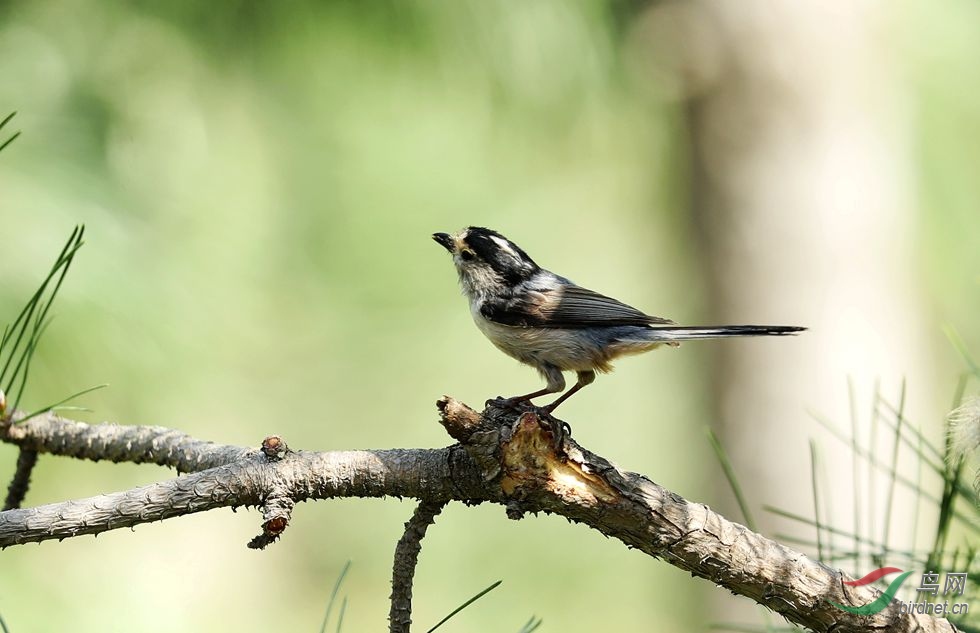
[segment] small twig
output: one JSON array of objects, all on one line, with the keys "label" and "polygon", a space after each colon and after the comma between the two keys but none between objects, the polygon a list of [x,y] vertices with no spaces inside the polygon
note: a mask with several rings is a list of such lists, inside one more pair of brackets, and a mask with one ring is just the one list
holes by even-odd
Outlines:
[{"label": "small twig", "polygon": [[288,491],[281,493],[276,493],[267,498],[263,504],[263,515],[262,532],[251,540],[247,546],[252,549],[263,549],[277,540],[288,526],[295,503],[288,495]]},{"label": "small twig", "polygon": [[[263,505],[263,517],[262,532],[248,543],[248,547],[252,549],[263,549],[277,540],[288,526],[295,503],[288,488],[280,485],[275,485],[272,491],[266,495]],[[265,437],[262,443],[261,452],[269,462],[281,461],[292,453],[287,445],[279,435]]]},{"label": "small twig", "polygon": [[19,508],[23,502],[29,488],[31,475],[38,458],[38,453],[34,450],[22,448],[19,452],[14,475],[8,487],[7,495],[3,509],[4,511]]},{"label": "small twig", "polygon": [[421,542],[426,533],[428,526],[434,523],[435,518],[446,505],[446,501],[422,501],[416,508],[411,518],[405,525],[405,530],[395,549],[393,565],[391,603],[389,618],[391,633],[409,633],[411,625],[412,595],[413,580],[421,547]]}]

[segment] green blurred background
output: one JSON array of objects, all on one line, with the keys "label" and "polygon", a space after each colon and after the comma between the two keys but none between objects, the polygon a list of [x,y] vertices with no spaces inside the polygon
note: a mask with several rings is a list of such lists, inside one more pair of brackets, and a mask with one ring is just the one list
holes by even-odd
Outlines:
[{"label": "green blurred background", "polygon": [[[0,319],[13,319],[76,222],[87,224],[87,243],[72,269],[32,373],[27,408],[104,381],[112,387],[84,397],[83,420],[165,425],[220,442],[250,445],[275,432],[300,449],[443,446],[449,441],[436,420],[434,401],[445,392],[476,406],[493,396],[537,389],[539,378],[493,349],[473,327],[447,257],[428,235],[473,224],[491,226],[517,241],[543,265],[657,314],[698,323],[723,321],[702,256],[690,134],[697,70],[672,62],[696,45],[684,39],[656,48],[675,29],[657,22],[668,2],[4,2],[0,9],[0,116],[17,109],[12,126],[24,134],[0,155]],[[257,513],[218,511],[88,538],[11,549],[0,554],[0,613],[15,631],[264,630],[317,631],[333,581],[348,558],[346,631],[377,631],[386,627],[391,552],[413,505],[405,500],[340,500],[302,505],[282,541],[262,553],[244,548],[259,526]],[[941,415],[962,364],[942,336],[942,325],[952,324],[978,350],[980,93],[972,81],[980,56],[980,8],[971,1],[932,3],[918,0],[870,8],[878,52],[901,94],[902,180],[916,276],[894,275],[916,298],[930,365],[895,368],[910,379],[937,380],[935,399],[918,404],[935,419]],[[508,521],[501,508],[452,505],[428,533],[416,579],[414,621],[429,626],[494,579],[504,585],[459,616],[446,631],[516,631],[532,613],[544,618],[543,630],[702,630],[738,599],[555,516]],[[710,345],[630,359],[563,407],[584,445],[694,500],[724,507],[731,499],[703,435],[718,409]],[[27,503],[38,504],[117,490],[173,476],[155,467],[78,463],[42,456]],[[769,348],[803,367],[836,348],[817,333],[813,341]],[[739,320],[814,324],[822,318],[803,309],[735,314]],[[795,400],[793,424],[803,446],[811,429],[806,412],[824,402],[816,392]],[[805,276],[797,279],[800,306],[821,299]],[[11,473],[16,451],[0,449],[0,473]],[[732,214],[734,232],[755,230]],[[799,473],[800,497],[809,496],[806,473]],[[825,376],[844,393],[846,375]]]}]

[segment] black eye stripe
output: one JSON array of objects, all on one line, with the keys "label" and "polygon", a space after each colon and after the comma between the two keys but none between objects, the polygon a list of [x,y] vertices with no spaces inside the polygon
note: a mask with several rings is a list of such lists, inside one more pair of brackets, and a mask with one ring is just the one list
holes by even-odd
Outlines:
[{"label": "black eye stripe", "polygon": [[[465,239],[466,243],[478,255],[484,260],[488,262],[498,258],[516,258],[526,261],[532,261],[530,257],[520,248],[499,234],[478,232],[471,230]],[[505,240],[509,247],[511,252],[507,253],[491,236],[491,234],[500,239]]]},{"label": "black eye stripe", "polygon": [[[530,277],[538,268],[534,261],[521,249],[498,233],[486,229],[470,228],[464,239],[466,244],[480,260],[488,265],[507,282],[515,284]],[[504,240],[507,245],[506,249],[496,240]]]},{"label": "black eye stripe", "polygon": [[467,237],[466,241],[468,246],[485,261],[491,261],[499,251],[499,247],[488,238],[481,235],[473,235]]}]

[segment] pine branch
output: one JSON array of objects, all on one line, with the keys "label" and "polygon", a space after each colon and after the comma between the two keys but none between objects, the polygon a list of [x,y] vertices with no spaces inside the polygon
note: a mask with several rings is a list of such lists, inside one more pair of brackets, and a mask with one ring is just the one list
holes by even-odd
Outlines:
[{"label": "pine branch", "polygon": [[92,459],[159,463],[195,473],[141,488],[64,503],[0,512],[0,546],[90,534],[222,507],[261,506],[265,512],[262,535],[270,534],[268,502],[285,503],[287,516],[273,536],[281,535],[294,502],[339,497],[411,497],[434,505],[457,499],[466,503],[491,502],[506,506],[508,516],[516,520],[530,513],[546,512],[560,515],[752,600],[811,630],[841,633],[874,630],[931,632],[955,630],[949,622],[923,615],[901,615],[896,603],[873,616],[850,615],[832,606],[827,601],[860,606],[875,601],[879,592],[869,587],[844,587],[847,575],[726,519],[702,504],[690,502],[639,474],[623,471],[569,439],[558,451],[551,433],[532,410],[519,414],[491,406],[480,414],[451,398],[440,401],[441,423],[458,444],[441,449],[403,449],[317,453],[289,451],[279,438],[267,438],[264,450],[215,445],[161,427],[92,426],[63,419],[50,413],[0,429],[1,440],[42,452]]}]

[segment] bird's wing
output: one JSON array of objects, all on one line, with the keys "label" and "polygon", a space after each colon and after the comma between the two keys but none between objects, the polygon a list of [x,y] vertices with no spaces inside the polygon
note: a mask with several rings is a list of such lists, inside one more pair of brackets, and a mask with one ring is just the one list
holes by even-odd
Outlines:
[{"label": "bird's wing", "polygon": [[672,324],[670,320],[648,315],[622,302],[579,286],[570,284],[528,292],[509,301],[495,304],[485,303],[481,308],[481,314],[486,318],[500,324],[525,327],[570,328],[605,327],[629,325],[642,326]]},{"label": "bird's wing", "polygon": [[600,326],[670,324],[671,321],[663,318],[651,316],[617,300],[576,285],[562,286],[558,300],[542,308],[542,312],[549,327],[583,327]]}]

